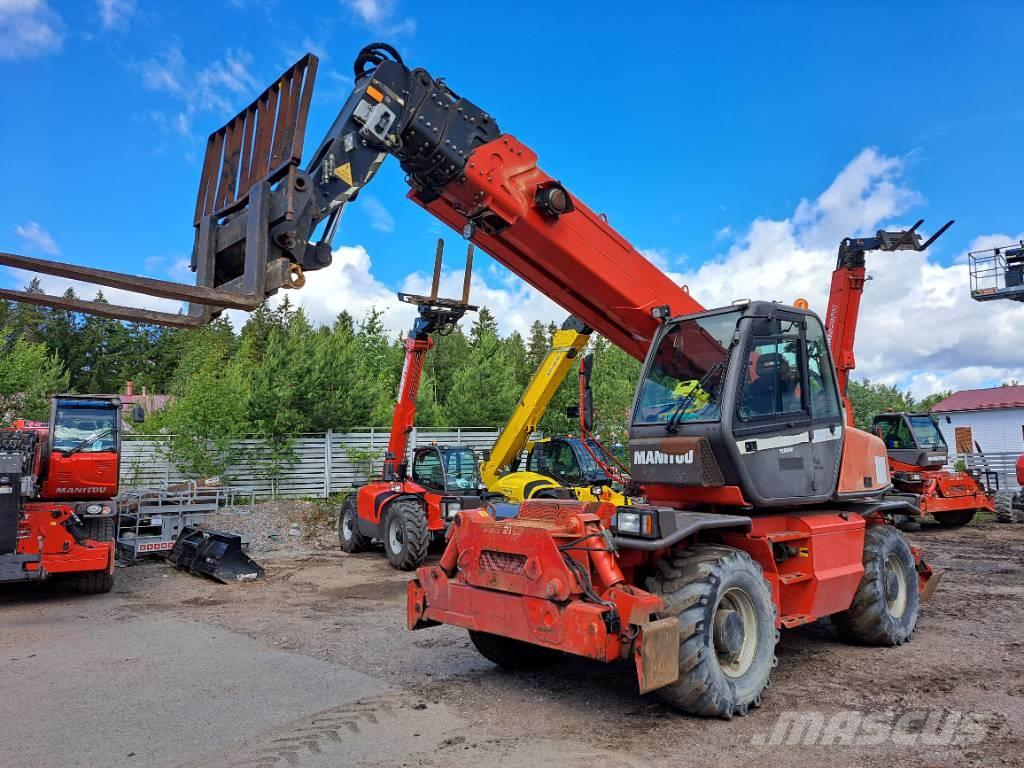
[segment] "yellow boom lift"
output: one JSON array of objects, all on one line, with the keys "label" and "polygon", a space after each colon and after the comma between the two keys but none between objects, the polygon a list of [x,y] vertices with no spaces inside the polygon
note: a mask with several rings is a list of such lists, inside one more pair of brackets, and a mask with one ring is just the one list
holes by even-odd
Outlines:
[{"label": "yellow boom lift", "polygon": [[[574,361],[590,340],[591,329],[571,315],[554,334],[551,349],[542,361],[492,448],[480,466],[481,479],[489,490],[503,495],[515,503],[533,498],[558,498],[591,501],[602,500],[621,505],[629,502],[610,467],[615,462],[598,440],[589,435],[579,437],[563,436],[530,440],[557,390],[573,366]],[[524,469],[519,469],[523,449],[529,449]]]}]

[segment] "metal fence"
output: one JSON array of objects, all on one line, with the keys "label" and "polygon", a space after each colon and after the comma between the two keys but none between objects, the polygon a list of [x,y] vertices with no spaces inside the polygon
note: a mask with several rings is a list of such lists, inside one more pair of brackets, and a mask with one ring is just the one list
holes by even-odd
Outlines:
[{"label": "metal fence", "polygon": [[[388,430],[370,428],[351,432],[299,435],[292,440],[291,450],[286,458],[276,457],[266,442],[257,438],[238,440],[231,447],[239,459],[224,472],[223,482],[237,495],[265,498],[292,497],[324,497],[336,493],[343,493],[364,482],[372,474],[379,474],[390,435]],[[163,488],[170,484],[191,479],[174,466],[169,454],[170,437],[125,436],[122,444],[121,483],[123,488]],[[499,432],[492,428],[454,428],[449,430],[414,429],[410,437],[410,449],[433,443],[465,445],[479,451],[491,448]]]},{"label": "metal fence", "polygon": [[967,453],[951,456],[948,466],[952,468],[957,462],[962,462],[968,470],[990,471],[995,472],[998,478],[1000,488],[1020,489],[1016,476],[1016,463],[1019,453]]}]

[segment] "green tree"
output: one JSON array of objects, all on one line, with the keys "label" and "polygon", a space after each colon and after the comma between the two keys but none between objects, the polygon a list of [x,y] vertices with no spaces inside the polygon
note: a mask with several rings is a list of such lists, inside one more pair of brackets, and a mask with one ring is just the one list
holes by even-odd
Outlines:
[{"label": "green tree", "polygon": [[[0,418],[6,423],[15,418],[46,420],[49,415],[49,396],[67,390],[69,386],[69,375],[60,359],[41,342],[32,342],[23,337],[15,340],[13,344],[0,358]],[[8,338],[10,331],[6,328],[3,335]]]},{"label": "green tree", "polygon": [[901,390],[897,385],[876,384],[867,379],[861,381],[850,379],[847,392],[854,413],[854,425],[859,429],[868,430],[875,416],[889,411],[900,412],[914,411],[919,412],[928,412],[940,401],[950,396],[951,392],[939,392],[917,401],[912,392]]}]

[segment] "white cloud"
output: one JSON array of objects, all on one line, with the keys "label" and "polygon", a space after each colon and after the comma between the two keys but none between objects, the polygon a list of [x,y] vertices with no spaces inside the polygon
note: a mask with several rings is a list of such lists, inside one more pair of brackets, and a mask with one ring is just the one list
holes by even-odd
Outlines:
[{"label": "white cloud", "polygon": [[59,249],[52,235],[48,232],[38,223],[34,221],[30,221],[23,225],[17,225],[14,232],[20,237],[33,249],[40,252],[51,255],[59,255]]},{"label": "white cloud", "polygon": [[366,213],[370,220],[371,227],[376,230],[387,233],[393,232],[395,227],[395,220],[378,198],[372,195],[364,195],[360,203],[360,209]]},{"label": "white cloud", "polygon": [[14,60],[34,58],[61,51],[65,34],[65,25],[60,16],[50,8],[46,0],[0,0],[0,59]]},{"label": "white cloud", "polygon": [[[926,253],[903,251],[867,255],[869,277],[861,307],[855,351],[857,362],[856,376],[911,388],[918,396],[941,390],[993,385],[1010,378],[1024,379],[1024,364],[1018,350],[1024,347],[1024,306],[1011,302],[978,303],[970,299],[968,273],[963,254],[951,266],[943,266],[934,250]],[[905,213],[921,196],[901,184],[902,161],[869,148],[858,155],[817,200],[801,202],[792,218],[781,220],[756,219],[725,254],[690,271],[672,274],[678,282],[688,284],[695,298],[707,307],[722,306],[737,298],[770,299],[790,303],[798,297],[809,299],[812,308],[823,314],[840,239],[870,232],[882,226],[905,226],[913,221],[889,221]],[[969,250],[1015,241],[1019,236],[998,235],[978,237]]]},{"label": "white cloud", "polygon": [[365,24],[388,36],[411,35],[415,33],[416,25],[415,20],[409,16],[396,20],[396,0],[341,0],[342,4],[349,8]]},{"label": "white cloud", "polygon": [[135,0],[97,0],[97,7],[102,25],[106,29],[112,29],[126,27],[129,19],[135,13],[137,9]]},{"label": "white cloud", "polygon": [[175,94],[182,94],[183,88],[181,83],[186,65],[185,58],[179,47],[171,46],[160,57],[153,57],[140,63],[136,67],[141,76],[143,84],[147,89]]}]

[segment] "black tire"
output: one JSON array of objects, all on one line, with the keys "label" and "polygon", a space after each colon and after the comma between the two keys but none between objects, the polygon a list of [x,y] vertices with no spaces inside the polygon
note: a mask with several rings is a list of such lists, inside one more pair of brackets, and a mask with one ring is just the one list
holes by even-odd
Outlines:
[{"label": "black tire", "polygon": [[899,531],[889,525],[869,525],[865,533],[863,561],[865,571],[850,608],[831,617],[833,623],[845,638],[862,644],[880,646],[898,646],[910,640],[918,622],[920,606],[918,579],[913,556],[908,543]]},{"label": "black tire", "polygon": [[1015,515],[1015,507],[1019,502],[1019,498],[1017,493],[1010,489],[1004,489],[996,492],[994,501],[996,521],[1002,523],[1009,523],[1013,522]]},{"label": "black tire", "polygon": [[513,671],[529,671],[546,667],[561,655],[552,649],[510,638],[473,630],[469,630],[469,637],[476,650],[485,658],[502,668]]},{"label": "black tire", "polygon": [[[104,571],[92,571],[74,574],[71,579],[75,590],[83,594],[98,594],[110,592],[113,586],[114,580],[113,574]],[[85,518],[81,524],[87,539],[99,542],[111,542],[115,540],[115,521],[112,516],[101,518]]]},{"label": "black tire", "polygon": [[940,526],[946,528],[954,528],[964,526],[973,520],[977,511],[976,509],[967,509],[963,510],[935,513],[931,513]]},{"label": "black tire", "polygon": [[357,527],[358,513],[358,506],[357,493],[353,492],[345,499],[339,512],[338,527],[338,534],[341,550],[347,553],[354,554],[366,550],[370,543],[370,539],[359,532]]},{"label": "black tire", "polygon": [[680,675],[677,683],[657,689],[657,693],[672,706],[690,714],[728,719],[735,715],[745,715],[750,707],[760,707],[764,690],[770,686],[770,675],[777,662],[775,650],[779,635],[776,625],[776,610],[769,583],[765,579],[761,568],[746,552],[720,545],[699,544],[658,561],[656,573],[646,580],[648,590],[664,598],[666,609],[661,617],[676,616],[680,623]]},{"label": "black tire", "polygon": [[400,499],[387,506],[382,534],[385,552],[389,562],[395,569],[408,571],[417,568],[426,557],[430,539],[424,505],[410,499]]}]

